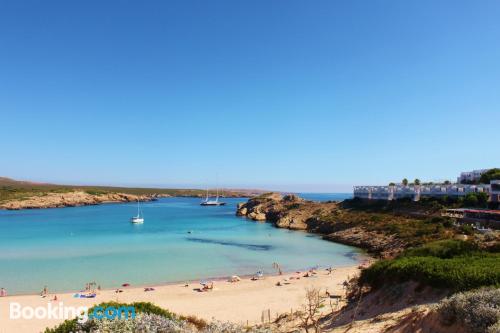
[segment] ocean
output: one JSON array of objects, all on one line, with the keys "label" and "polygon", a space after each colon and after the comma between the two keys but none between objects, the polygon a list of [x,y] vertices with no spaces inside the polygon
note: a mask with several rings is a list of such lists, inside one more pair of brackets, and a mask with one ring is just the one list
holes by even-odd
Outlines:
[{"label": "ocean", "polygon": [[147,285],[237,275],[248,275],[262,269],[265,273],[275,273],[272,267],[273,262],[278,262],[285,271],[309,268],[318,265],[323,267],[352,265],[356,263],[360,251],[351,247],[322,240],[320,237],[302,232],[278,229],[267,223],[257,223],[235,216],[236,204],[247,200],[243,198],[223,199],[229,204],[217,207],[201,207],[197,198],[163,198],[156,201],[141,204],[145,219],[144,225],[133,225],[128,220],[136,214],[136,203],[108,204],[92,206],[12,211],[0,211],[0,287],[4,287],[11,294],[38,293],[46,285],[51,292],[74,291],[82,289],[88,282],[95,281],[103,288],[115,288],[124,283],[135,285]]}]

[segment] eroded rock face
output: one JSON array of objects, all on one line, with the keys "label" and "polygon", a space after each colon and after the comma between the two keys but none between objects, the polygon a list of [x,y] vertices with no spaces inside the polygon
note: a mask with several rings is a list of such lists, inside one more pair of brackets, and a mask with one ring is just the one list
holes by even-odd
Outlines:
[{"label": "eroded rock face", "polygon": [[49,208],[68,207],[90,205],[94,205],[102,203],[118,202],[145,201],[151,201],[158,197],[157,195],[137,195],[122,193],[114,193],[92,194],[82,191],[70,191],[72,192],[56,193],[46,193],[43,195],[30,197],[23,200],[17,200],[8,202],[0,205],[0,208],[9,210],[28,209]]},{"label": "eroded rock face", "polygon": [[317,202],[307,201],[294,195],[282,196],[276,193],[269,193],[249,200],[238,205],[236,214],[257,221],[266,221],[272,223],[277,227],[295,230],[303,230],[324,235],[325,239],[366,249],[379,254],[383,257],[393,257],[403,250],[407,244],[392,235],[367,230],[362,223],[353,223],[353,218],[361,221],[363,217],[352,212],[348,213],[335,202]]},{"label": "eroded rock face", "polygon": [[278,193],[268,193],[251,199],[244,203],[238,205],[236,214],[239,216],[244,216],[256,221],[262,221],[266,220],[276,225],[277,227],[298,230],[304,230],[309,229],[306,222],[310,215],[310,205],[314,206],[320,203],[309,202],[293,194],[283,196]]}]

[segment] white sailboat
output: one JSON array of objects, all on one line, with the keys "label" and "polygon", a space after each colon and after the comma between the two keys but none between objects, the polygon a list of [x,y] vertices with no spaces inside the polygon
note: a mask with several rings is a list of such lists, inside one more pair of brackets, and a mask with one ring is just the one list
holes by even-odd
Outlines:
[{"label": "white sailboat", "polygon": [[200,203],[201,206],[221,206],[226,205],[226,203],[221,201],[219,201],[219,189],[217,188],[216,200],[210,200],[208,190],[207,188],[207,194],[205,200]]},{"label": "white sailboat", "polygon": [[137,216],[132,217],[130,220],[131,223],[136,224],[140,224],[144,223],[144,217],[142,216],[141,215],[142,212],[140,208],[140,203],[138,198],[137,201]]}]

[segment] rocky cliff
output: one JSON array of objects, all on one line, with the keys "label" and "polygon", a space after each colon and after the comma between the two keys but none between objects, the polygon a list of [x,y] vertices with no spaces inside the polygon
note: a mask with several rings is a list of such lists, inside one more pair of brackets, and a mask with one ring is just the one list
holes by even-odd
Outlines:
[{"label": "rocky cliff", "polygon": [[[236,214],[256,221],[273,223],[276,227],[297,230],[302,230],[323,235],[325,239],[362,248],[383,257],[392,257],[400,252],[406,247],[414,244],[413,233],[423,232],[413,225],[420,226],[420,222],[413,219],[389,214],[374,214],[347,209],[337,202],[314,202],[305,200],[294,195],[283,195],[276,193],[268,193],[249,200],[238,205]],[[439,236],[432,234],[430,238]],[[405,231],[404,236],[400,230]]]},{"label": "rocky cliff", "polygon": [[10,201],[0,204],[0,209],[16,210],[23,209],[51,208],[93,205],[104,203],[138,201],[151,201],[158,197],[163,197],[169,195],[137,195],[122,193],[107,193],[93,194],[82,191],[71,191],[62,193],[52,192],[31,196],[21,199]]}]

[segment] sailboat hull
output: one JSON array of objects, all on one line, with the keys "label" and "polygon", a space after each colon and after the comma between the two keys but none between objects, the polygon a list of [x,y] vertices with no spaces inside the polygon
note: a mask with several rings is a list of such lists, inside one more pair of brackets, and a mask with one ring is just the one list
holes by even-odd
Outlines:
[{"label": "sailboat hull", "polygon": [[227,204],[224,202],[209,201],[205,201],[199,204],[202,206],[223,206]]},{"label": "sailboat hull", "polygon": [[136,217],[134,217],[130,219],[130,222],[134,224],[140,224],[144,223],[144,218]]}]

